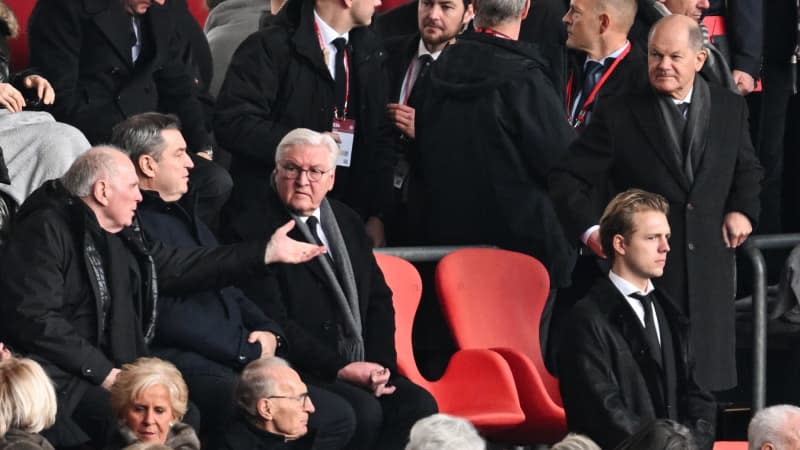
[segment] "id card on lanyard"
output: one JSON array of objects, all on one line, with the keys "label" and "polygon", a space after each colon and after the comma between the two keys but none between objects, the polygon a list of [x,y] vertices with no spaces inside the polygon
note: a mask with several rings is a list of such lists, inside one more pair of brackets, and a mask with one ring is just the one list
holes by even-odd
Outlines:
[{"label": "id card on lanyard", "polygon": [[[345,73],[345,95],[343,111],[339,111],[338,108],[334,107],[334,116],[331,130],[339,136],[340,140],[339,144],[340,150],[340,154],[337,160],[337,166],[346,167],[350,167],[352,158],[355,127],[355,120],[346,118],[350,93],[350,81],[349,56],[346,49],[343,57]],[[330,55],[324,42],[319,27],[315,21],[314,25],[320,47],[327,64]]]},{"label": "id card on lanyard", "polygon": [[351,119],[334,117],[332,128],[332,131],[338,135],[341,141],[339,145],[341,151],[336,164],[342,167],[350,167],[351,163],[353,149],[355,126],[355,120]]},{"label": "id card on lanyard", "polygon": [[567,84],[566,100],[567,114],[567,119],[573,127],[577,129],[583,127],[586,121],[587,115],[593,104],[598,93],[607,80],[616,69],[619,64],[631,52],[631,45],[628,41],[623,50],[610,66],[603,74],[590,93],[583,93],[583,104],[577,110],[574,119],[570,120],[570,114],[573,105],[571,105],[573,86],[573,74],[570,74]]}]

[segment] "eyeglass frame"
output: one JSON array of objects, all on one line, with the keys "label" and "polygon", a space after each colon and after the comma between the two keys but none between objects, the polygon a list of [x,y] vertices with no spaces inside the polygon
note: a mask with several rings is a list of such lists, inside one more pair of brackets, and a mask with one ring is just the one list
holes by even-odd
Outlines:
[{"label": "eyeglass frame", "polygon": [[305,392],[296,396],[289,396],[271,395],[264,398],[270,399],[274,398],[283,399],[289,399],[294,400],[300,403],[301,407],[306,407],[309,400],[310,400],[310,396],[309,392]]},{"label": "eyeglass frame", "polygon": [[307,169],[304,169],[291,163],[283,163],[278,165],[284,173],[285,178],[292,180],[298,179],[304,172],[310,182],[317,182],[321,181],[324,175],[332,171],[334,169],[322,170],[315,167],[311,167]]}]

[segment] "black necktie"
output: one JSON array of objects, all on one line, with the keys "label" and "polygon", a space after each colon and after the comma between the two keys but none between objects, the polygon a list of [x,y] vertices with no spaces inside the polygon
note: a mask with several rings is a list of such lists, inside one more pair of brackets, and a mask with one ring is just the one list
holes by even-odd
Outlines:
[{"label": "black necktie", "polygon": [[[319,221],[315,216],[311,216],[307,219],[306,223],[316,244],[320,246],[325,246],[321,239],[318,233],[318,229]],[[325,255],[328,259],[336,273],[336,266],[334,261],[329,250]],[[337,275],[338,278],[338,272]]]},{"label": "black necktie", "polygon": [[586,63],[584,75],[584,83],[581,96],[581,101],[584,102],[596,85],[599,78],[600,73],[604,67],[602,63],[591,60]]},{"label": "black necktie", "polygon": [[661,347],[659,343],[655,322],[655,318],[653,312],[653,293],[645,295],[638,293],[630,293],[630,297],[640,300],[644,308],[645,322],[644,330],[645,337],[652,356],[659,364],[662,362],[661,351]]},{"label": "black necktie", "polygon": [[335,58],[335,68],[334,72],[335,86],[335,105],[340,117],[344,117],[347,86],[347,75],[345,69],[344,59],[347,41],[342,36],[333,40],[332,43],[337,51]]},{"label": "black necktie", "polygon": [[407,97],[407,104],[412,107],[416,106],[417,97],[419,96],[418,91],[415,91],[418,81],[424,79],[428,72],[433,61],[431,54],[424,54],[417,57],[417,64],[419,64],[419,69],[416,76],[413,81],[409,86],[409,92],[405,94]]},{"label": "black necktie", "polygon": [[688,102],[685,102],[676,104],[677,108],[681,114],[682,118],[685,119],[687,118],[687,114],[689,107],[690,104]]}]

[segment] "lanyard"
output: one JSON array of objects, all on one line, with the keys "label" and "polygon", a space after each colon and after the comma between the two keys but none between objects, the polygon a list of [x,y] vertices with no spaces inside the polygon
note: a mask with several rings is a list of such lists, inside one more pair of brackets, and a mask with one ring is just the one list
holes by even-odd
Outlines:
[{"label": "lanyard", "polygon": [[[336,105],[334,108],[334,117],[338,119],[345,119],[348,110],[348,106],[350,91],[350,81],[349,58],[349,54],[345,48],[343,57],[344,61],[345,79],[345,96],[342,114],[340,116]],[[328,64],[327,59],[329,52],[323,39],[318,25],[315,20],[314,26],[320,47],[326,60],[326,65]]]},{"label": "lanyard", "polygon": [[[407,72],[403,90],[403,104],[407,105],[409,100],[411,91],[420,75],[419,73],[415,74],[414,72],[420,60],[419,54],[417,57],[413,58],[409,65]],[[422,69],[421,66],[420,69],[420,73]]]},{"label": "lanyard", "polygon": [[511,40],[515,40],[510,36],[508,35],[495,30],[491,28],[482,28],[476,27],[475,30],[476,32],[485,34],[498,37],[501,38]]},{"label": "lanyard", "polygon": [[[628,42],[622,52],[605,72],[589,94],[585,99],[574,121],[572,121],[572,127],[577,128],[582,126],[585,120],[589,110],[593,103],[598,93],[604,84],[624,58],[630,53],[632,43]],[[566,100],[567,104],[567,114],[569,119],[571,108],[571,102],[574,78],[574,72],[570,74],[567,86]]]}]

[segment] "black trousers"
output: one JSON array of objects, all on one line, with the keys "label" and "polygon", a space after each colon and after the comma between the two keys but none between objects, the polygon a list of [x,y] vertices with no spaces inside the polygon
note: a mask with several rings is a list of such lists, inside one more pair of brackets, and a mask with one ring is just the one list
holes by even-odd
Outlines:
[{"label": "black trousers", "polygon": [[353,450],[401,450],[405,448],[411,427],[420,419],[436,413],[438,408],[434,399],[427,391],[401,376],[395,374],[390,382],[398,388],[393,394],[381,396],[377,398],[365,389],[340,380],[329,383],[317,383],[321,387],[342,397],[351,405],[355,413],[357,423],[355,435],[347,448]]}]

